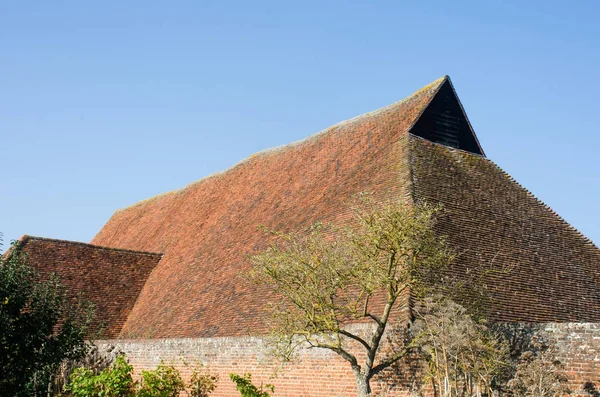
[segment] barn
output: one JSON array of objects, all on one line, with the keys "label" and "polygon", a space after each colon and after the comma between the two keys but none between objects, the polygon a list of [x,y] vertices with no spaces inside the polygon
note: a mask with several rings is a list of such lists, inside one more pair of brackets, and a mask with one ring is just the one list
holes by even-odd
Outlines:
[{"label": "barn", "polygon": [[[349,218],[348,200],[362,192],[371,192],[377,200],[400,199],[410,203],[420,201],[443,205],[445,212],[436,229],[461,253],[452,269],[458,275],[486,266],[507,266],[511,271],[486,275],[494,297],[489,311],[496,321],[537,323],[546,328],[559,344],[572,390],[582,390],[586,383],[600,382],[600,249],[487,157],[448,76],[444,76],[397,103],[337,124],[303,140],[255,154],[227,170],[198,180],[179,190],[152,197],[117,211],[89,244],[30,236],[21,238],[22,249],[28,253],[30,262],[43,272],[57,272],[70,290],[85,295],[98,306],[97,345],[102,349],[118,348],[126,353],[137,371],[155,366],[162,360],[181,367],[185,374],[185,362],[198,360],[222,377],[214,396],[236,396],[233,385],[226,380],[228,372],[251,372],[257,380],[267,381],[274,369],[263,351],[269,318],[264,308],[272,297],[267,290],[248,281],[245,274],[251,265],[247,257],[269,243],[257,225],[283,230],[303,230],[316,221],[343,224]],[[334,353],[312,349],[302,352],[301,361],[281,370],[273,380],[278,396],[353,396],[355,388],[350,367]],[[411,382],[383,372],[375,384],[393,394],[405,394]]]}]

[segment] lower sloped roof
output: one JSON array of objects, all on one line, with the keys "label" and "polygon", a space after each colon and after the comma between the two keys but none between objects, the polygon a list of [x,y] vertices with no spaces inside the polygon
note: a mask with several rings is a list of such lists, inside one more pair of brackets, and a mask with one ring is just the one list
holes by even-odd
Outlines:
[{"label": "lower sloped roof", "polygon": [[62,284],[66,287],[71,298],[81,298],[91,301],[96,307],[96,314],[90,330],[90,335],[97,338],[114,338],[118,336],[140,292],[150,273],[162,258],[162,254],[110,248],[77,242],[37,237],[25,235],[20,240],[20,252],[24,253],[27,263],[38,270],[43,277],[53,272],[58,275]]}]

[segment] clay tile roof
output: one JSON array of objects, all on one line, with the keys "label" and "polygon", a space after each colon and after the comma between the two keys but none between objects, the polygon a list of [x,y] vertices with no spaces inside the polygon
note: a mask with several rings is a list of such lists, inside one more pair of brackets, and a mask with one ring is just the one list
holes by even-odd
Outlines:
[{"label": "clay tile roof", "polygon": [[449,80],[445,76],[405,99],[387,107],[335,125],[302,141],[256,154],[226,171],[200,180],[180,190],[152,198],[117,212],[91,242],[98,245],[164,253],[164,257],[149,276],[121,332],[120,337],[205,337],[259,333],[265,330],[262,307],[272,298],[263,290],[247,281],[244,274],[250,266],[246,256],[266,246],[265,235],[257,229],[258,225],[287,230],[301,229],[316,221],[344,222],[348,217],[346,202],[360,192],[373,192],[380,201],[392,197],[445,203],[448,212],[440,226],[440,233],[446,234],[461,253],[456,269],[457,273],[489,263],[514,266],[513,272],[490,280],[498,298],[492,309],[499,319],[537,321],[600,321],[599,250],[486,158]]},{"label": "clay tile roof", "polygon": [[478,155],[429,142],[419,137],[411,136],[410,145],[414,198],[444,205],[446,213],[439,225],[440,233],[448,237],[450,243],[460,253],[454,271],[461,273],[483,269],[501,271],[491,273],[483,279],[492,292],[491,313],[494,318],[505,321],[532,322],[600,322],[600,250],[590,241],[488,159]]},{"label": "clay tile roof", "polygon": [[43,276],[54,272],[59,276],[62,284],[66,286],[72,299],[79,295],[93,302],[96,307],[96,315],[90,334],[95,337],[114,338],[119,334],[147,278],[162,258],[162,254],[102,247],[84,243],[29,236],[20,238],[21,250],[26,256],[27,263],[37,269]]}]

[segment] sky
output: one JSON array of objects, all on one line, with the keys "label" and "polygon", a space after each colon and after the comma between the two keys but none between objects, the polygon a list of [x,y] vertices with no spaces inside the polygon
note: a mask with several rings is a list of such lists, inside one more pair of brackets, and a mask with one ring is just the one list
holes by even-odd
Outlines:
[{"label": "sky", "polygon": [[391,104],[446,74],[450,76],[487,156],[598,245],[600,241],[600,125],[597,120],[600,106],[600,2],[594,1],[347,1],[96,1],[47,1],[1,0],[0,9],[0,227],[5,245],[24,234],[89,242],[116,210],[160,193],[180,188],[205,176],[227,168],[258,151],[302,139],[340,121]]}]

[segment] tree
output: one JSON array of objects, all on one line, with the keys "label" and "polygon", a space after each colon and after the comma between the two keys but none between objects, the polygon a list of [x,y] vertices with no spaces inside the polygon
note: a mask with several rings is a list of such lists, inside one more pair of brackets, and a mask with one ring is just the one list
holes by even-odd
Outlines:
[{"label": "tree", "polygon": [[462,306],[442,295],[435,294],[420,301],[413,311],[416,320],[411,328],[411,345],[419,351],[425,362],[424,381],[430,383],[435,397],[472,396],[491,395],[497,381],[508,370],[509,352],[507,345],[486,324],[482,319],[475,318]]},{"label": "tree", "polygon": [[[370,380],[376,375],[402,358],[406,353],[405,348],[385,355],[381,353],[382,339],[401,301],[410,294],[422,295],[429,286],[440,282],[444,268],[454,258],[444,241],[432,230],[439,210],[423,204],[411,206],[396,202],[378,206],[364,197],[354,212],[351,227],[341,228],[316,224],[306,233],[284,233],[274,232],[275,240],[268,249],[252,257],[255,279],[267,284],[281,299],[281,303],[273,307],[273,332],[278,347],[277,354],[285,358],[301,345],[331,350],[348,362],[354,373],[358,396],[363,397],[371,393]],[[357,321],[368,321],[372,326],[366,334],[355,330],[347,325]],[[363,361],[348,347],[349,343],[357,344],[365,352]]]},{"label": "tree", "polygon": [[537,326],[531,325],[503,326],[499,335],[510,342],[518,340],[518,344],[510,343],[512,356],[516,357],[511,362],[510,372],[511,378],[504,387],[508,393],[515,397],[548,397],[563,396],[571,393],[568,384],[568,379],[564,373],[564,366],[558,358],[559,352],[554,340],[546,333]]},{"label": "tree", "polygon": [[68,298],[67,292],[54,274],[44,279],[32,268],[26,264],[26,256],[21,250],[17,242],[14,242],[7,254],[0,258],[0,366],[2,373],[0,380],[0,395],[15,396],[48,395],[48,389],[51,379],[59,365],[65,359],[76,359],[84,356],[88,348],[85,337],[93,312],[91,304],[82,300],[72,300]]},{"label": "tree", "polygon": [[556,357],[558,352],[552,340],[536,324],[510,323],[489,323],[485,318],[469,312],[466,308],[444,296],[435,294],[419,301],[413,311],[415,319],[410,331],[410,343],[425,361],[424,383],[429,383],[435,397],[480,397],[484,395],[506,395],[516,397],[553,397],[570,393],[567,384],[567,379],[560,372],[562,365]]}]

